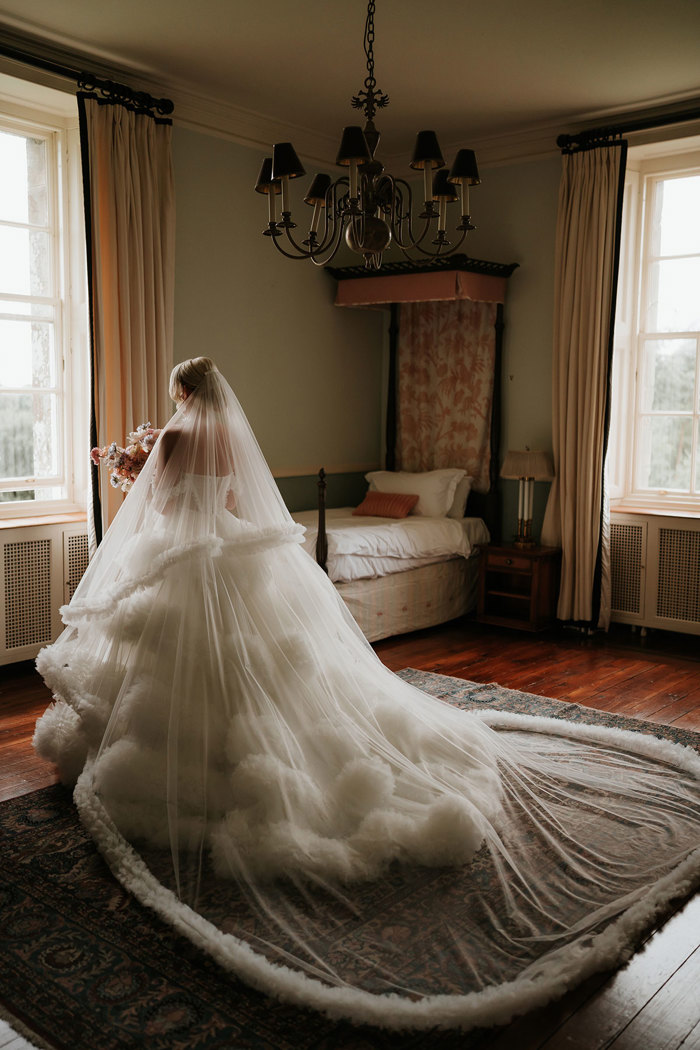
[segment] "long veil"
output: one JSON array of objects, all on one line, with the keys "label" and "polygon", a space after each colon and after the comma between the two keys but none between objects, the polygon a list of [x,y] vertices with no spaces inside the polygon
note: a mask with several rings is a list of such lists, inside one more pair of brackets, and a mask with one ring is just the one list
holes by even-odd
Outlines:
[{"label": "long veil", "polygon": [[479,716],[425,695],[382,667],[327,578],[306,553],[239,403],[224,378],[214,368],[166,424],[153,451],[68,606],[62,610],[66,630],[37,660],[56,700],[37,725],[35,744],[74,788],[79,813],[117,877],[140,899],[244,980],[271,994],[340,1017],[398,1028],[491,1025],[562,993],[572,983],[623,958],[667,901],[699,884],[700,760],[693,751],[640,734],[492,712]]}]

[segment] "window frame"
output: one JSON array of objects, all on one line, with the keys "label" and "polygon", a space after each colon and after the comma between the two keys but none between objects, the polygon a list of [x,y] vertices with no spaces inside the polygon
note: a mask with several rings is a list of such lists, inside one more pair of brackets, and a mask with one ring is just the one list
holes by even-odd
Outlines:
[{"label": "window frame", "polygon": [[[56,386],[46,389],[57,394],[58,438],[56,475],[31,481],[25,488],[42,489],[63,487],[65,494],[62,498],[0,502],[0,519],[37,518],[86,511],[88,484],[89,422],[87,284],[80,148],[77,106],[73,117],[35,109],[38,86],[33,85],[33,106],[27,106],[6,95],[0,95],[0,129],[10,133],[40,137],[46,141],[49,182],[49,213],[53,278],[50,297],[2,294],[0,313],[7,314],[3,307],[8,300],[30,303],[39,299],[52,307],[55,346]],[[27,388],[4,388],[5,392],[27,393]],[[4,489],[11,479],[1,479]]]},{"label": "window frame", "polygon": [[691,489],[694,477],[693,469],[700,452],[698,445],[700,432],[700,332],[654,332],[646,330],[644,313],[648,300],[651,266],[660,257],[652,255],[653,193],[657,183],[668,179],[700,174],[700,150],[691,149],[687,143],[684,149],[635,160],[632,148],[625,182],[620,269],[613,350],[611,420],[607,464],[607,478],[611,509],[618,511],[645,511],[663,515],[700,514],[700,489],[695,494],[663,489],[645,489],[637,486],[637,452],[642,446],[640,435],[643,417],[650,415],[643,408],[645,344],[654,340],[695,339],[696,345],[695,399],[692,412]]}]

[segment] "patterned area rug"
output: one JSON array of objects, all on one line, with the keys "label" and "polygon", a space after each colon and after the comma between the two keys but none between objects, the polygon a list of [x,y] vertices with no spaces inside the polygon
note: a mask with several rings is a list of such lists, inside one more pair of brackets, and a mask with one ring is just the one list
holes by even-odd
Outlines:
[{"label": "patterned area rug", "polygon": [[[0,805],[0,1004],[35,1044],[60,1050],[120,1050],[148,1046],[150,1050],[229,1050],[419,1050],[471,1050],[488,1039],[488,1033],[438,1032],[394,1035],[326,1020],[319,1015],[285,1006],[243,986],[131,898],[114,879],[79,823],[68,791],[54,786]],[[489,685],[479,685],[427,672],[405,670],[400,675],[413,684],[460,707],[487,707],[632,729],[700,749],[700,735]]]}]

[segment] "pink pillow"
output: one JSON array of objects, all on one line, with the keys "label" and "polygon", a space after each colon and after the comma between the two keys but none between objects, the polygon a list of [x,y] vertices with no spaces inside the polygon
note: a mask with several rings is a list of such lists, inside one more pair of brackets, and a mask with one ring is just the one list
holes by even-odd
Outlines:
[{"label": "pink pillow", "polygon": [[369,491],[365,497],[362,503],[352,511],[353,515],[372,516],[398,518],[406,518],[419,501],[418,494],[392,493],[386,493],[374,491]]}]

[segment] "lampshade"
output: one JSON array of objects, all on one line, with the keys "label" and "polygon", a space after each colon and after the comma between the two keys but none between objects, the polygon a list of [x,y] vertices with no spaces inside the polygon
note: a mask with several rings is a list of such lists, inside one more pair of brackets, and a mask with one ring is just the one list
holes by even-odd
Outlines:
[{"label": "lampshade", "polygon": [[315,176],[308,192],[304,199],[307,204],[312,205],[320,204],[322,206],[326,206],[326,193],[331,184],[331,176],[321,173]]},{"label": "lampshade", "polygon": [[341,142],[335,163],[342,166],[348,166],[353,160],[359,163],[370,162],[372,157],[361,126],[348,126],[343,129]]},{"label": "lampshade", "polygon": [[428,130],[418,132],[413,156],[409,166],[415,170],[421,170],[426,167],[435,168],[442,168],[445,164],[435,132]]},{"label": "lampshade", "polygon": [[480,180],[476,158],[474,151],[467,149],[460,149],[457,154],[454,162],[448,176],[449,181],[453,183],[460,183],[464,182],[470,185],[476,185],[480,184]]},{"label": "lampshade", "polygon": [[265,157],[255,186],[255,191],[259,193],[266,194],[272,193],[278,194],[282,191],[279,182],[274,181],[272,177],[272,157]]},{"label": "lampshade", "polygon": [[551,457],[548,452],[527,450],[511,450],[507,452],[500,473],[501,477],[510,479],[531,478],[538,480],[548,480],[553,478],[554,474]]},{"label": "lampshade", "polygon": [[287,142],[274,144],[273,148],[272,169],[272,178],[276,180],[286,176],[291,179],[296,178],[305,174],[305,170],[298,157],[291,143]]},{"label": "lampshade", "polygon": [[446,168],[437,171],[433,178],[432,191],[433,199],[438,200],[444,199],[448,202],[453,202],[457,200],[457,193],[453,184],[448,181],[448,173]]}]

